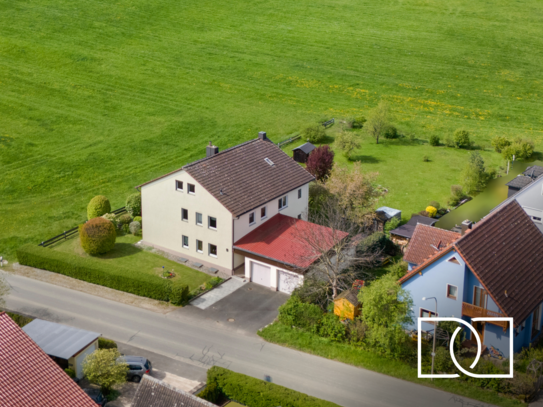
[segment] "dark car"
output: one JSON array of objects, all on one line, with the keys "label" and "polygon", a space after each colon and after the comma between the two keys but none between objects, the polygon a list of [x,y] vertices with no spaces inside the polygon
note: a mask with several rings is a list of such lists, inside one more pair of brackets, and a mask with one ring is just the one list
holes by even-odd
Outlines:
[{"label": "dark car", "polygon": [[119,362],[123,362],[128,364],[129,368],[127,375],[127,380],[136,382],[137,383],[140,381],[144,374],[150,374],[152,371],[152,366],[151,362],[147,359],[142,357],[136,356],[123,356],[118,359]]},{"label": "dark car", "polygon": [[106,405],[107,401],[107,400],[102,393],[100,389],[88,388],[83,389],[83,391],[96,403],[100,406],[102,407]]}]

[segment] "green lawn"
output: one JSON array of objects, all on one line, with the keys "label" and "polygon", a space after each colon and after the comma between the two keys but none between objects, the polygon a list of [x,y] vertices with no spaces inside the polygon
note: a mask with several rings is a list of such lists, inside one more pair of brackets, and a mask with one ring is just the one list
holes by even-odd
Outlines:
[{"label": "green lawn", "polygon": [[[16,247],[26,242],[38,243],[85,220],[85,207],[92,196],[105,193],[117,209],[134,186],[202,157],[209,139],[223,149],[255,137],[259,130],[265,130],[275,142],[317,118],[364,114],[382,98],[390,102],[401,131],[415,133],[419,140],[465,127],[471,131],[476,142],[485,146],[495,134],[533,137],[540,151],[543,144],[541,99],[543,83],[538,73],[543,62],[542,3],[536,0],[523,1],[522,6],[504,0],[477,2],[454,0],[447,2],[412,0],[396,1],[342,0],[332,3],[322,0],[250,2],[237,0],[222,2],[205,0],[103,1],[36,0],[31,2],[0,0],[0,239],[0,254],[12,259]],[[443,200],[449,185],[457,181],[463,151],[442,157],[437,148],[385,145],[375,146],[368,139],[360,153],[369,169],[381,172],[381,183],[392,190],[385,203],[411,212],[425,206],[429,197]],[[420,162],[427,148],[433,161],[427,164]]]},{"label": "green lawn", "polygon": [[163,265],[166,270],[173,270],[176,275],[171,281],[175,284],[186,284],[191,291],[211,279],[211,276],[167,259],[161,256],[139,248],[133,245],[142,238],[131,235],[117,236],[116,243],[114,249],[103,255],[91,256],[84,252],[80,245],[79,238],[75,237],[51,246],[52,249],[94,259],[98,262],[105,262],[134,270],[134,272],[138,272],[156,275],[161,275]]},{"label": "green lawn", "polygon": [[267,341],[305,352],[370,370],[423,385],[436,388],[466,397],[472,398],[483,402],[505,407],[511,407],[524,405],[518,401],[499,396],[494,392],[476,387],[457,379],[438,380],[431,382],[426,379],[417,379],[417,368],[404,363],[386,358],[375,353],[358,348],[347,344],[334,342],[310,333],[291,328],[275,322],[257,333]]}]

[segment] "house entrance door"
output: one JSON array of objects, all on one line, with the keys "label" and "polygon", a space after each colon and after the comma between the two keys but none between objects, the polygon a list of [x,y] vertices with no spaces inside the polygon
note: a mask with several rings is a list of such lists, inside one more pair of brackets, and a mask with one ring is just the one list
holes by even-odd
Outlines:
[{"label": "house entrance door", "polygon": [[[483,345],[484,341],[484,335],[485,323],[483,322],[478,321],[474,321],[473,320],[472,325],[475,329],[476,330],[481,341],[481,345]],[[476,342],[476,339],[474,338],[471,339],[475,342]]]}]

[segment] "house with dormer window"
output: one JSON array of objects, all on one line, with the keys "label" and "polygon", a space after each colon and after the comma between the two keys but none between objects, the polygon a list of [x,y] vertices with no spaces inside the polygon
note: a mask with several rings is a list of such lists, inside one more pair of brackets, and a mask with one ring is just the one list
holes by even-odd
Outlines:
[{"label": "house with dormer window", "polygon": [[309,185],[314,179],[312,175],[268,139],[265,132],[260,132],[257,138],[222,151],[211,143],[206,148],[206,157],[186,165],[181,168],[139,186],[142,196],[142,217],[143,243],[170,253],[193,264],[215,269],[231,275],[241,274],[255,282],[279,291],[290,292],[303,281],[303,275],[311,264],[319,259],[312,254],[310,248],[295,239],[295,231],[310,227],[322,232],[322,227],[307,221]]},{"label": "house with dormer window", "polygon": [[[499,208],[470,228],[463,228],[463,235],[447,235],[453,239],[443,244],[436,245],[436,236],[423,225],[418,225],[422,234],[417,247],[411,248],[411,256],[419,263],[398,281],[410,294],[414,303],[412,310],[413,324],[407,329],[417,329],[417,317],[459,317],[473,326],[478,333],[486,352],[493,356],[509,357],[509,340],[513,341],[514,353],[541,338],[543,303],[543,235],[523,208],[515,199]],[[480,317],[513,317],[513,339],[509,335],[508,322],[498,321],[484,322],[471,320]],[[422,330],[433,330],[433,324],[423,323]],[[429,257],[422,260],[416,253],[429,253]],[[467,340],[474,340],[470,332],[466,330]],[[437,298],[437,310],[434,300],[426,300],[433,297]]]}]

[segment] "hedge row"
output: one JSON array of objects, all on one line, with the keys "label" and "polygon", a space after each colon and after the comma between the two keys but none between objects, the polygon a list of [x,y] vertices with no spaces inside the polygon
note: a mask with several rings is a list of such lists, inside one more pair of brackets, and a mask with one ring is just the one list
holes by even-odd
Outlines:
[{"label": "hedge row", "polygon": [[172,285],[170,281],[150,275],[135,272],[131,269],[105,264],[91,258],[85,258],[75,255],[61,252],[35,245],[27,244],[17,249],[17,257],[20,264],[59,273],[71,277],[91,283],[130,293],[141,296],[164,301],[168,301],[172,290]]},{"label": "hedge row", "polygon": [[268,407],[272,406],[291,407],[340,407],[336,404],[312,397],[302,393],[271,383],[241,374],[216,366],[207,371],[207,386],[216,387],[221,392],[223,396],[229,399],[251,407]]}]

